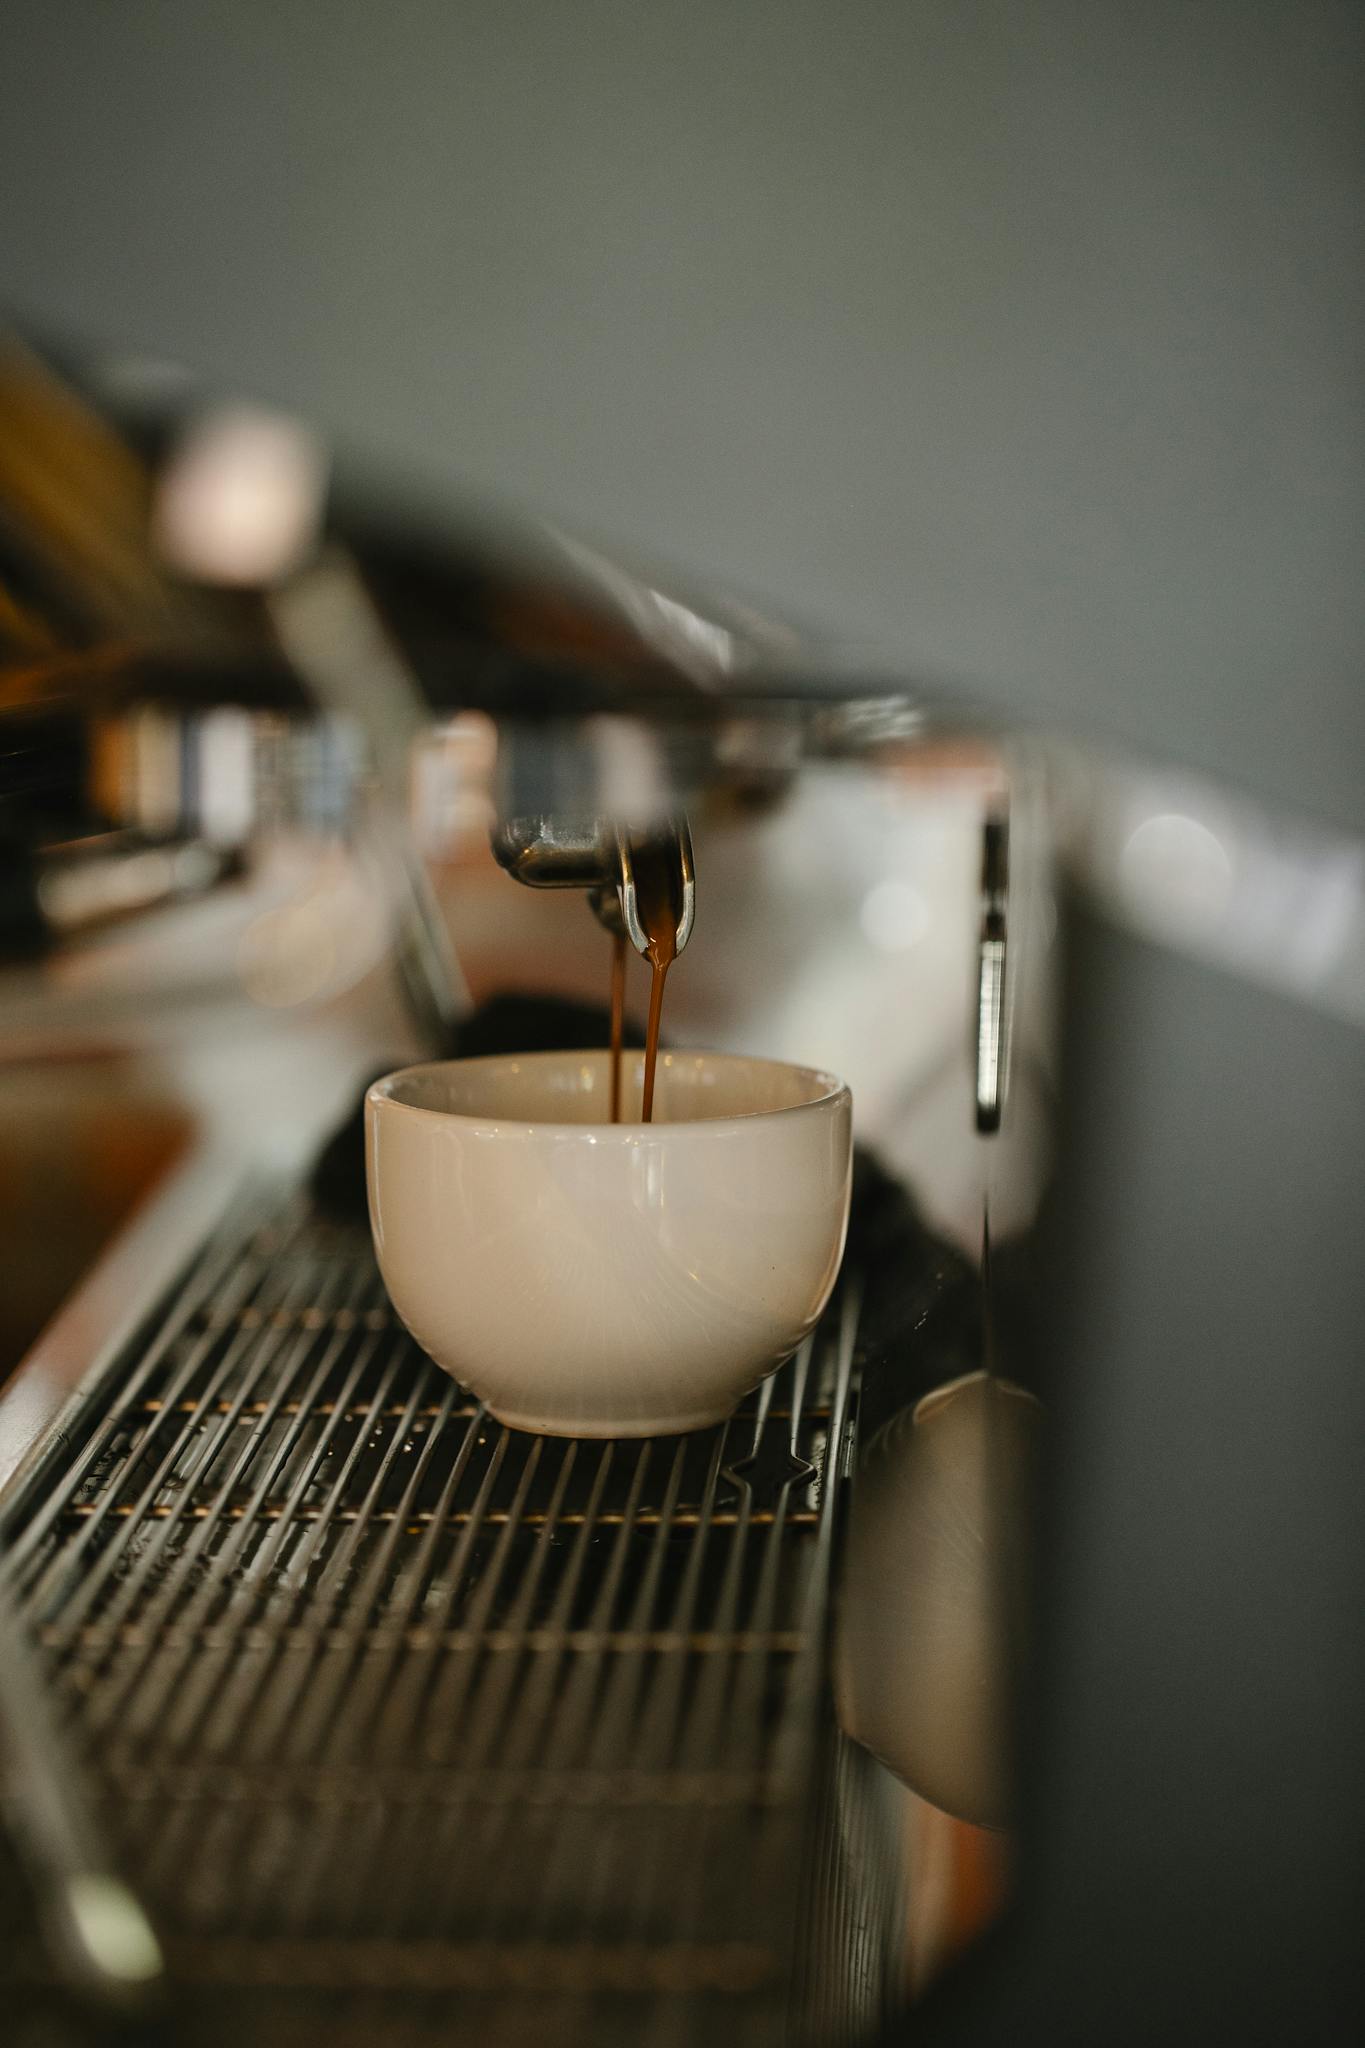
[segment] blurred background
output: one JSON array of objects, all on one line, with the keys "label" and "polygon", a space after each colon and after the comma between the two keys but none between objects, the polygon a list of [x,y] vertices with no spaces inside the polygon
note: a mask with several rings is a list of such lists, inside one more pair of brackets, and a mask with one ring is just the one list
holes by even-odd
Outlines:
[{"label": "blurred background", "polygon": [[578,0],[573,6],[220,0],[13,0],[6,10],[0,286],[16,314],[103,350],[183,365],[304,415],[349,448],[452,496],[504,503],[737,589],[864,652],[992,694],[1014,713],[1154,748],[1341,826],[1362,821],[1365,458],[1361,414],[1361,11],[1349,0],[1037,0],[751,0]]}]

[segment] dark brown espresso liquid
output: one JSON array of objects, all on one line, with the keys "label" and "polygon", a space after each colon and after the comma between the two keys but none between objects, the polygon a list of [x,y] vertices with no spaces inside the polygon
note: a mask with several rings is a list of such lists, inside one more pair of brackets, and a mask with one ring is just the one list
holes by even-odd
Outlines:
[{"label": "dark brown espresso liquid", "polygon": [[[652,973],[645,1053],[641,1119],[647,1123],[652,1117],[665,978],[676,956],[677,929],[681,913],[676,859],[665,848],[644,846],[634,852],[633,859],[637,912],[647,940],[647,954]],[[613,979],[613,1012],[615,1008],[616,983]]]},{"label": "dark brown espresso liquid", "polygon": [[612,943],[610,1068],[610,1119],[614,1124],[621,1120],[622,1059],[627,937],[623,931],[614,935]]}]

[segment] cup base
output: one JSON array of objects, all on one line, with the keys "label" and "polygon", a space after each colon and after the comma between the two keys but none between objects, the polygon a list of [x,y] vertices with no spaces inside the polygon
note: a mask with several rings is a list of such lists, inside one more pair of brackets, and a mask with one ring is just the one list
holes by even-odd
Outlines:
[{"label": "cup base", "polygon": [[682,1435],[712,1427],[727,1420],[734,1412],[735,1403],[722,1408],[635,1419],[584,1419],[517,1412],[489,1405],[487,1411],[495,1420],[512,1429],[544,1436],[601,1439],[636,1439]]}]

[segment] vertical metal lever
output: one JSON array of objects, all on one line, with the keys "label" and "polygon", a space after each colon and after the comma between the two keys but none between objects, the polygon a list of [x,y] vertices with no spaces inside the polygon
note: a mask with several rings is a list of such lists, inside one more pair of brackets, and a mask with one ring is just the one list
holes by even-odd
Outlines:
[{"label": "vertical metal lever", "polygon": [[989,1136],[1000,1128],[1006,1069],[1005,983],[1007,939],[1006,906],[1008,883],[1009,826],[1005,813],[989,814],[983,830],[982,875],[982,908],[978,950],[975,1112],[977,1132]]}]

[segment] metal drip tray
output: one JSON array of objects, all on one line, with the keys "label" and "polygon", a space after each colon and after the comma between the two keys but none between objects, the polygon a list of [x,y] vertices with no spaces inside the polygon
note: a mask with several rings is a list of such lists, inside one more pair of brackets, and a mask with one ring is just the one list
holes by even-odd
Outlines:
[{"label": "metal drip tray", "polygon": [[832,1556],[851,1435],[857,1285],[847,1279],[816,1336],[724,1426],[688,1437],[610,1443],[537,1438],[502,1428],[424,1357],[391,1314],[364,1234],[324,1223],[295,1199],[224,1227],[7,1507],[5,1534],[12,1591],[93,1757],[109,1832],[158,1921],[195,2038],[384,2039],[690,2041],[722,2022],[733,2040],[783,2041],[793,2012],[821,2016],[821,2039],[852,2037],[877,2014],[892,1950],[893,1887],[857,1804],[861,1768],[829,1725],[825,1643]]}]

